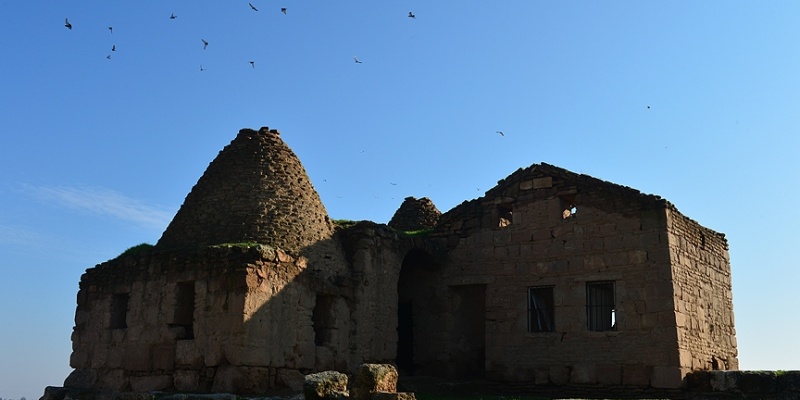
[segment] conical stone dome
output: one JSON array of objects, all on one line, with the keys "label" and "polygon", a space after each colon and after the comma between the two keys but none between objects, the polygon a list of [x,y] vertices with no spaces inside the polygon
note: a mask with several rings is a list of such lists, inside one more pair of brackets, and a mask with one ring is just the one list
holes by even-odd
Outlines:
[{"label": "conical stone dome", "polygon": [[418,199],[411,197],[406,197],[398,210],[397,210],[388,224],[392,228],[403,231],[411,231],[434,228],[438,222],[441,213],[429,198],[425,197]]},{"label": "conical stone dome", "polygon": [[187,196],[182,206],[158,242],[158,247],[193,247],[229,243],[255,242],[272,245],[296,254],[305,247],[332,236],[333,226],[321,201],[298,158],[281,139],[277,130],[270,131],[266,126],[258,131],[243,128],[234,140],[219,153]]}]

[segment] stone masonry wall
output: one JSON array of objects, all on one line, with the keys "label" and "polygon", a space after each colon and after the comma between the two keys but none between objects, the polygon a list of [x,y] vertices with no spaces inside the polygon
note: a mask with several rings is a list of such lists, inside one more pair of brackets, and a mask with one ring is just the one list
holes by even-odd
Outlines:
[{"label": "stone masonry wall", "polygon": [[[667,244],[665,202],[654,196],[642,195],[637,191],[545,165],[538,165],[514,173],[480,199],[466,203],[445,214],[436,234],[447,238],[451,248],[446,269],[446,279],[451,289],[461,285],[483,284],[486,288],[486,373],[490,378],[509,381],[533,381],[540,384],[592,384],[648,386],[668,388],[681,386],[675,319],[673,311],[670,259]],[[616,305],[616,329],[597,333],[587,330],[586,282],[613,281]],[[539,286],[552,286],[555,305],[555,332],[528,333],[527,289]]]},{"label": "stone masonry wall", "polygon": [[[284,385],[301,374],[300,369],[313,370],[315,354],[311,312],[314,295],[307,289],[314,286],[314,279],[304,274],[309,261],[302,257],[293,257],[278,249],[261,245],[252,247],[229,247],[207,248],[195,253],[156,252],[112,260],[87,271],[82,278],[78,299],[71,365],[75,370],[65,382],[65,386],[101,389],[143,391],[157,390],[203,392],[261,393],[271,387]],[[189,329],[176,315],[181,308],[178,294],[181,284],[193,289],[192,315]],[[126,327],[112,327],[114,295],[128,295]],[[304,337],[312,346],[301,347]]]},{"label": "stone masonry wall", "polygon": [[[188,378],[209,389],[214,378],[214,368],[221,363],[223,342],[242,333],[241,311],[246,290],[244,266],[259,256],[230,249],[210,249],[192,256],[167,253],[150,253],[121,257],[88,270],[81,279],[73,336],[73,352],[69,364],[77,370],[67,379],[66,386],[140,390],[173,388],[173,377],[183,378],[176,374],[175,364],[188,363],[197,365],[197,372]],[[176,321],[177,298],[176,294],[179,283],[193,289],[194,299],[193,332],[187,332],[185,321]],[[122,303],[123,310],[114,310],[115,298],[127,297],[127,302]],[[193,334],[194,340],[186,340]],[[119,315],[124,323],[120,326]]]},{"label": "stone masonry wall", "polygon": [[723,235],[701,226],[696,222],[682,215],[672,207],[668,214],[668,223],[670,255],[672,261],[675,297],[675,311],[679,337],[681,367],[686,372],[694,370],[738,370],[738,364],[733,311],[731,277],[731,273],[727,241]]}]

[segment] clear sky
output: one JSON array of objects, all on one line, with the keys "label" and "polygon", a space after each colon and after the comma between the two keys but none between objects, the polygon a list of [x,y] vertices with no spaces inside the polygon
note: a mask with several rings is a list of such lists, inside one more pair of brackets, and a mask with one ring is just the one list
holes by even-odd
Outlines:
[{"label": "clear sky", "polygon": [[211,160],[243,128],[276,127],[301,160],[332,218],[387,222],[406,196],[430,197],[442,212],[480,195],[515,170],[541,161],[668,198],[686,215],[729,237],[740,366],[744,369],[800,369],[800,297],[797,252],[800,247],[800,165],[800,1],[701,1],[394,1],[252,0],[256,12],[244,0],[86,1],[0,1],[0,297],[0,397],[37,399],[47,385],[61,386],[69,369],[70,340],[78,282],[83,271],[142,242],[155,243]]}]

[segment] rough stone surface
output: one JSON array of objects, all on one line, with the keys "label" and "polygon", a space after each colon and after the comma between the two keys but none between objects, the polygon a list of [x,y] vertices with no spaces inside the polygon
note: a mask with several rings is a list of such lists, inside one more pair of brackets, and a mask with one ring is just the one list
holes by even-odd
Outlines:
[{"label": "rough stone surface", "polygon": [[302,391],[304,387],[305,377],[303,374],[296,370],[288,369],[282,369],[277,372],[276,384],[277,383],[292,390],[297,392]]},{"label": "rough stone surface", "polygon": [[348,378],[346,374],[334,371],[325,371],[308,375],[305,376],[303,391],[306,400],[340,399],[348,397]]},{"label": "rough stone surface", "polygon": [[399,392],[392,393],[382,392],[376,392],[371,394],[370,399],[373,400],[416,400],[414,393]]},{"label": "rough stone surface", "polygon": [[397,392],[397,386],[398,374],[396,368],[390,364],[363,364],[355,371],[350,390],[351,396],[354,400],[369,400],[372,393],[380,392],[393,393]]},{"label": "rough stone surface", "polygon": [[190,247],[228,243],[254,242],[267,244],[293,252],[297,252],[304,247],[330,237],[333,231],[332,224],[320,199],[298,158],[282,140],[278,133],[265,128],[258,130],[242,129],[234,140],[219,153],[187,196],[182,206],[158,242],[160,247]]},{"label": "rough stone surface", "polygon": [[425,197],[418,199],[411,197],[406,197],[398,210],[397,210],[388,224],[388,226],[401,231],[414,231],[426,229],[430,229],[436,226],[441,213],[429,198]]}]

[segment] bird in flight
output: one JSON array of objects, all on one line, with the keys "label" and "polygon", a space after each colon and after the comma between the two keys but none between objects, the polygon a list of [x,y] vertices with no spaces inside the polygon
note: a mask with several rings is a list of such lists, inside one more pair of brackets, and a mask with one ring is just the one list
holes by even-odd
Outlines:
[{"label": "bird in flight", "polygon": [[109,53],[109,56],[108,54],[106,58],[110,60],[111,59],[111,55]]},{"label": "bird in flight", "polygon": [[113,27],[111,26],[109,26],[108,29],[110,32],[111,33],[113,34]]},{"label": "bird in flight", "polygon": [[257,11],[259,10],[251,3],[248,3],[248,4],[252,10]]},{"label": "bird in flight", "polygon": [[355,63],[359,64],[362,63],[357,57],[353,56]]},{"label": "bird in flight", "polygon": [[170,19],[174,20],[175,19],[178,17],[173,13],[175,12],[171,13]]},{"label": "bird in flight", "polygon": [[412,13],[414,12],[409,11],[408,16],[410,18],[414,19],[416,18],[415,14]]},{"label": "bird in flight", "polygon": [[68,18],[65,18],[65,24],[64,26],[69,29],[71,30],[72,29],[72,25],[68,20]]},{"label": "bird in flight", "polygon": [[252,68],[255,68],[254,63],[254,61],[249,61],[250,64]]},{"label": "bird in flight", "polygon": [[496,133],[501,134],[499,135],[504,136],[504,133],[501,131],[496,131]]},{"label": "bird in flight", "polygon": [[207,47],[209,43],[204,39],[201,39],[201,40],[203,43],[203,49],[205,50]]},{"label": "bird in flight", "polygon": [[111,51],[116,51],[116,49],[115,45],[112,45],[112,47]]},{"label": "bird in flight", "polygon": [[202,72],[205,71],[205,70],[202,65],[201,63],[200,67],[200,71]]},{"label": "bird in flight", "polygon": [[287,12],[287,8],[283,7],[281,8],[281,12],[285,14],[286,16]]}]

